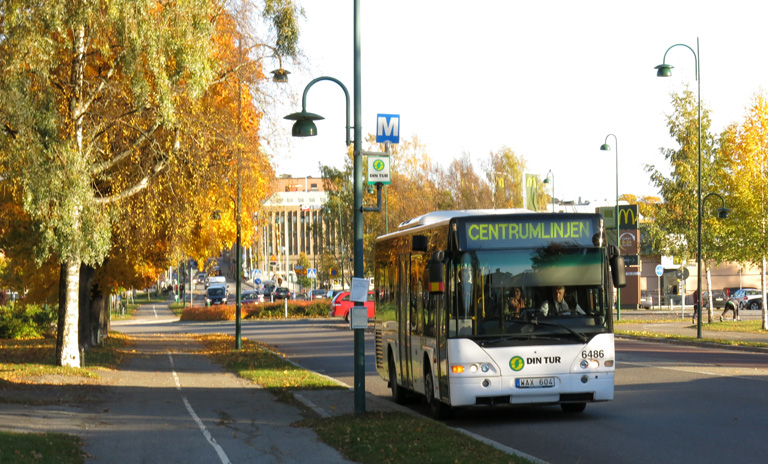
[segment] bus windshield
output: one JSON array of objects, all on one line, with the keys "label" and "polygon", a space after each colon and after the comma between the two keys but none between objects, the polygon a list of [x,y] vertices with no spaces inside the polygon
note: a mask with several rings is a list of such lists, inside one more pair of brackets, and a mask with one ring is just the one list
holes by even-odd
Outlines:
[{"label": "bus windshield", "polygon": [[448,337],[497,337],[501,335],[524,339],[546,335],[562,339],[582,338],[609,331],[609,313],[603,289],[606,284],[604,274],[604,251],[599,248],[572,247],[546,248],[465,252],[456,256],[451,264],[449,291],[451,298],[448,331]]}]

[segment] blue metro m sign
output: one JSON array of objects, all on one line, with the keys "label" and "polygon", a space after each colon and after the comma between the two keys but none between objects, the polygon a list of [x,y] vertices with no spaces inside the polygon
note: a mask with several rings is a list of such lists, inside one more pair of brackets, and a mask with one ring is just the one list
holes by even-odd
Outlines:
[{"label": "blue metro m sign", "polygon": [[399,141],[399,132],[400,114],[377,114],[376,135],[376,143],[381,143],[388,142],[397,144]]}]

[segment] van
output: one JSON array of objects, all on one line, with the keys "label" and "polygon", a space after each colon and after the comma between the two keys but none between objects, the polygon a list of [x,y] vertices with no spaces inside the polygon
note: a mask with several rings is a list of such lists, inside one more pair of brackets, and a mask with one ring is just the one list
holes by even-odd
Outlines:
[{"label": "van", "polygon": [[226,285],[218,284],[211,284],[206,291],[206,305],[221,304],[227,304],[228,298],[228,291]]},{"label": "van", "polygon": [[210,276],[207,281],[206,288],[212,285],[222,285],[226,286],[226,277],[222,276]]}]

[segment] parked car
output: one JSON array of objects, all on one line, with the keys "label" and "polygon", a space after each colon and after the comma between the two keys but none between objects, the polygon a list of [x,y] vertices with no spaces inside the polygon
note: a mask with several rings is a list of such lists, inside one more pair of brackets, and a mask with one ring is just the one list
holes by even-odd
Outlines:
[{"label": "parked car", "polygon": [[639,307],[645,309],[650,309],[655,305],[654,299],[658,299],[658,297],[654,298],[654,296],[651,291],[642,290],[640,296]]},{"label": "parked car", "polygon": [[741,309],[745,308],[750,309],[759,309],[762,305],[762,292],[755,288],[742,288],[734,292],[733,297],[738,299]]},{"label": "parked car", "polygon": [[[727,287],[723,289],[724,294],[725,292],[726,299],[730,298],[734,296],[735,292],[742,289],[742,287]],[[744,287],[744,289],[748,289],[757,290],[757,288],[751,287]]]},{"label": "parked car", "polygon": [[[711,292],[712,298],[712,307],[714,308],[721,309],[725,307],[725,303],[727,299],[724,291],[718,290],[714,290]],[[704,304],[703,308],[708,308],[709,302],[709,298],[710,292],[704,292],[702,295],[702,299]]]},{"label": "parked car", "polygon": [[[349,321],[349,311],[354,306],[354,302],[350,301],[350,291],[342,291],[335,296],[331,301],[331,306],[330,317],[344,317],[345,320]],[[368,319],[373,319],[375,316],[375,292],[369,290],[367,300],[364,304],[367,309]]]},{"label": "parked car", "polygon": [[344,290],[335,290],[331,289],[333,290],[328,290],[326,293],[326,298],[331,299],[332,299]]},{"label": "parked car", "polygon": [[208,305],[219,304],[227,304],[228,298],[228,293],[226,285],[212,284],[207,288],[206,293],[206,302]]},{"label": "parked car", "polygon": [[322,289],[321,289],[310,290],[309,295],[310,299],[322,299],[327,297],[327,291]]},{"label": "parked car", "polygon": [[252,304],[259,303],[264,301],[263,295],[257,291],[246,291],[241,293],[241,304]]},{"label": "parked car", "polygon": [[291,293],[288,288],[284,287],[275,287],[273,295],[275,300],[280,299],[284,299],[289,298],[291,297]]}]

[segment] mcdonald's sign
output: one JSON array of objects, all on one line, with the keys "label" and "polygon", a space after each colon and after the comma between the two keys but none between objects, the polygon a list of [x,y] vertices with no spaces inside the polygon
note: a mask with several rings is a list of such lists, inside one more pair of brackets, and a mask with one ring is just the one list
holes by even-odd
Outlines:
[{"label": "mcdonald's sign", "polygon": [[619,210],[618,221],[619,229],[638,229],[638,209],[637,205],[619,205]]}]

